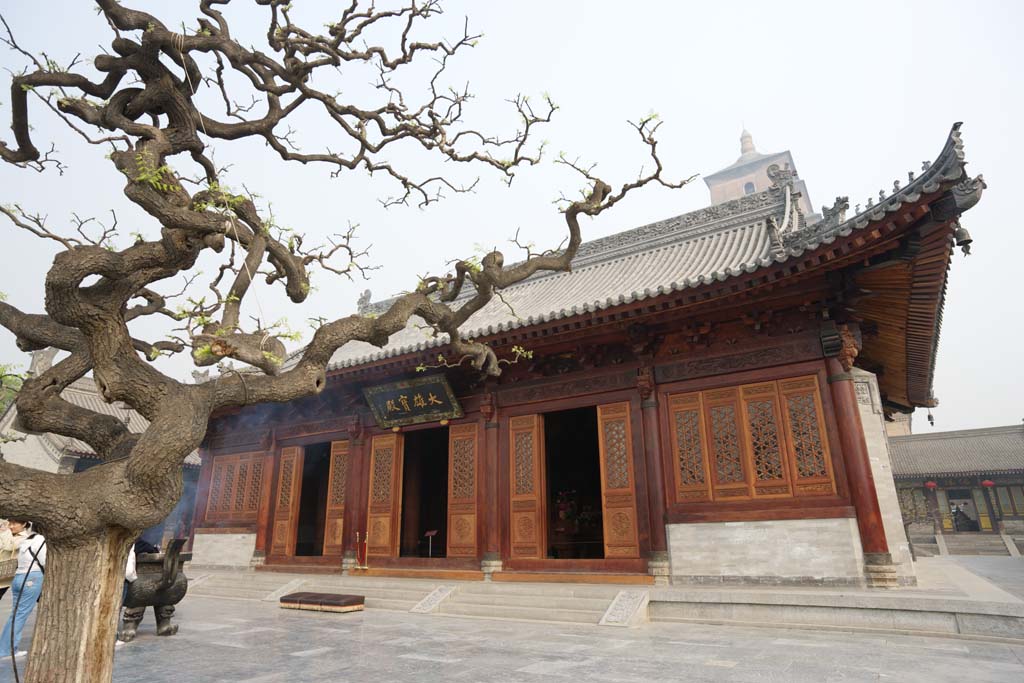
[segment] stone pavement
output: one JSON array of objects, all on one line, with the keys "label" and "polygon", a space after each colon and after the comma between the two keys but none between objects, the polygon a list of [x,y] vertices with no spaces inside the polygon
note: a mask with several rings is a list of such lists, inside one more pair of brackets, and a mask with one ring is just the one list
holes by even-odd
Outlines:
[{"label": "stone pavement", "polygon": [[950,556],[945,559],[967,569],[974,574],[980,576],[1019,598],[1024,600],[1024,557],[963,556]]},{"label": "stone pavement", "polygon": [[[254,683],[377,681],[397,682],[450,681],[538,682],[551,680],[616,682],[631,681],[833,681],[966,682],[1024,680],[1024,646],[973,640],[689,624],[649,624],[636,629],[429,616],[382,610],[348,614],[300,613],[282,610],[270,602],[188,596],[179,609],[180,634],[169,638],[156,637],[150,612],[140,628],[138,640],[117,650],[115,682],[212,683],[243,681]],[[13,681],[9,668],[0,667],[0,683]]]}]

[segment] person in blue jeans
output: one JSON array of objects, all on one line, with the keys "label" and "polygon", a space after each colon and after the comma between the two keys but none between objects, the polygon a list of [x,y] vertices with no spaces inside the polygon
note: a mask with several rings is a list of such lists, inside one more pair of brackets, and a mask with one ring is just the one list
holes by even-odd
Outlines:
[{"label": "person in blue jeans", "polygon": [[11,613],[0,636],[0,658],[25,655],[24,651],[17,651],[26,621],[37,603],[41,593],[46,561],[46,546],[44,537],[31,531],[31,522],[20,520],[10,520],[11,531],[16,534],[24,529],[29,531],[29,535],[18,545],[18,565],[11,589]]}]

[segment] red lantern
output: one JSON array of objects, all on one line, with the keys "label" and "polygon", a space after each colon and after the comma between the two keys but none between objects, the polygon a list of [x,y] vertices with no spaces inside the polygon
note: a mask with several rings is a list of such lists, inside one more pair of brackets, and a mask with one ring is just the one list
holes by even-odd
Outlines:
[{"label": "red lantern", "polygon": [[937,483],[934,481],[928,481],[924,483],[925,487],[931,490],[933,490],[937,487]]},{"label": "red lantern", "polygon": [[981,483],[982,486],[988,488],[992,487],[996,484],[990,480],[983,480]]}]

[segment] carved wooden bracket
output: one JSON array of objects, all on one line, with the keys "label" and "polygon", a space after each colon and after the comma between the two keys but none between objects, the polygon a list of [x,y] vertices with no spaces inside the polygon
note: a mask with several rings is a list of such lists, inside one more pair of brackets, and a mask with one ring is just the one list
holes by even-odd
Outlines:
[{"label": "carved wooden bracket", "polygon": [[838,359],[843,368],[847,372],[851,370],[861,347],[860,334],[855,330],[851,330],[849,325],[839,325],[839,332],[841,343],[841,347],[838,355]]},{"label": "carved wooden bracket", "polygon": [[363,430],[362,422],[359,415],[357,414],[346,419],[345,430],[352,441],[356,441],[362,436]]},{"label": "carved wooden bracket", "polygon": [[647,400],[653,392],[655,387],[655,381],[652,367],[644,366],[637,369],[637,387],[642,399]]},{"label": "carved wooden bracket", "polygon": [[833,321],[824,321],[821,326],[820,337],[823,354],[827,357],[836,357],[839,361],[843,368],[847,372],[852,368],[862,346],[859,326],[847,324],[837,324]]},{"label": "carved wooden bracket", "polygon": [[493,422],[496,411],[496,401],[493,393],[486,393],[481,396],[481,400],[479,409],[482,416],[486,422]]}]

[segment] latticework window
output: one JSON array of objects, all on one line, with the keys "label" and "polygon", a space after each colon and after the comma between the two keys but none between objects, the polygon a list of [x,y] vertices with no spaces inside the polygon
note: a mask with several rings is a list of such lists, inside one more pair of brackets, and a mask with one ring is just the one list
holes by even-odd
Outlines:
[{"label": "latticework window", "polygon": [[669,396],[669,427],[671,439],[671,461],[675,483],[676,504],[741,500],[753,498],[777,498],[830,495],[835,493],[830,451],[824,425],[820,389],[816,375]]},{"label": "latticework window", "polygon": [[248,453],[213,457],[211,466],[212,470],[206,510],[206,519],[210,521],[253,521],[257,515],[263,482],[263,453]]}]

